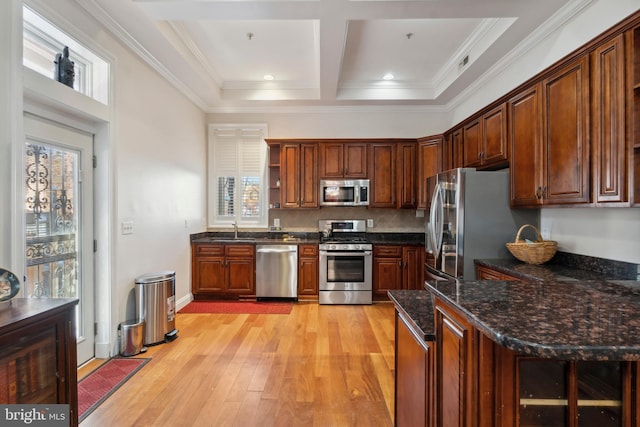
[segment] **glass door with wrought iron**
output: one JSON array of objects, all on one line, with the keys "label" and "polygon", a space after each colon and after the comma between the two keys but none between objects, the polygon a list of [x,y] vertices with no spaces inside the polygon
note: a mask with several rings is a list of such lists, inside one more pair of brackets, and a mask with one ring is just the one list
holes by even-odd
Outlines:
[{"label": "glass door with wrought iron", "polygon": [[[91,169],[92,137],[81,132],[25,115],[25,132],[27,136],[24,148],[24,190],[26,253],[25,296],[36,298],[80,298],[77,317],[78,362],[93,356],[93,316],[92,237],[90,232],[92,220],[90,179],[82,175],[90,175]],[[89,167],[89,174],[83,173],[82,166]]]}]

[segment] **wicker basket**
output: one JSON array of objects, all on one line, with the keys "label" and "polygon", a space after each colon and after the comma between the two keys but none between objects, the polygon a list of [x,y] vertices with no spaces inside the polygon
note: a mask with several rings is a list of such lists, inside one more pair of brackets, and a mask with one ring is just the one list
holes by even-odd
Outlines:
[{"label": "wicker basket", "polygon": [[[557,248],[557,241],[543,240],[538,230],[534,225],[526,224],[519,229],[514,243],[507,243],[506,246],[513,256],[519,260],[529,264],[541,264],[548,261],[555,255]],[[534,242],[527,242],[521,239],[521,233],[526,227],[530,227],[534,229],[537,235],[537,240]]]}]

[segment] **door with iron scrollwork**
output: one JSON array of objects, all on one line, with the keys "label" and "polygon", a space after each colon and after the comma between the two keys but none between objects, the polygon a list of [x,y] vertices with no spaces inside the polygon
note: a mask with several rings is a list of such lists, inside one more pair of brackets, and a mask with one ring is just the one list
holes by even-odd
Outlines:
[{"label": "door with iron scrollwork", "polygon": [[24,296],[32,298],[79,298],[76,316],[78,351],[78,362],[82,363],[94,356],[93,261],[92,162],[93,136],[78,130],[25,114],[24,176],[25,264]]}]

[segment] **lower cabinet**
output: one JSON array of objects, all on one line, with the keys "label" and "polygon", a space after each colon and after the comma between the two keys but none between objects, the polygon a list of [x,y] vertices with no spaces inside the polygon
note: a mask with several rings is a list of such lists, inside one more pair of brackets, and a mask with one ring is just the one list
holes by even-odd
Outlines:
[{"label": "lower cabinet", "polygon": [[251,244],[225,244],[193,243],[192,248],[192,292],[195,299],[209,299],[235,297],[242,295],[255,295],[255,246]]},{"label": "lower cabinet", "polygon": [[507,281],[511,280],[515,281],[516,280],[522,280],[515,277],[486,267],[480,266],[476,266],[476,275],[478,280],[507,280]]},{"label": "lower cabinet", "polygon": [[387,291],[392,290],[415,289],[424,289],[424,278],[423,274],[424,254],[424,248],[420,246],[380,245],[373,245],[373,298],[379,300],[383,300],[387,299]]},{"label": "lower cabinet", "polygon": [[396,373],[395,394],[395,427],[433,426],[433,403],[432,399],[433,393],[433,342],[426,342],[413,332],[409,321],[400,313],[396,309],[395,324],[396,329],[395,344],[395,369]]},{"label": "lower cabinet", "polygon": [[[69,404],[69,418],[67,426],[78,426],[77,363],[77,353],[75,333],[75,324],[77,299],[42,299],[18,298],[11,301],[11,306],[0,311],[0,399],[0,404]],[[16,421],[15,425],[24,424]]]},{"label": "lower cabinet", "polygon": [[319,263],[318,256],[318,245],[299,245],[298,250],[298,299],[303,300],[318,300]]},{"label": "lower cabinet", "polygon": [[[424,379],[433,383],[434,425],[441,427],[472,426],[503,426],[636,427],[640,425],[640,361],[594,361],[543,359],[518,354],[497,344],[472,326],[468,320],[442,300],[434,298],[435,341],[432,372],[425,371]],[[397,390],[404,390],[412,385],[404,383],[413,381],[422,390],[422,379],[401,374],[402,366],[417,358],[416,348],[408,345],[407,326],[396,319],[397,351],[405,353],[398,355]],[[422,415],[422,408],[415,403],[418,412]],[[399,411],[404,403],[397,403]]]}]

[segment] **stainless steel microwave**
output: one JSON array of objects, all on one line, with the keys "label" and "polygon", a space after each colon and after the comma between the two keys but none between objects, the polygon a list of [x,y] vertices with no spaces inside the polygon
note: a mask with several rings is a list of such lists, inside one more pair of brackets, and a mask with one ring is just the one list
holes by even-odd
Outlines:
[{"label": "stainless steel microwave", "polygon": [[369,194],[370,180],[320,180],[320,206],[368,206],[370,197]]}]

